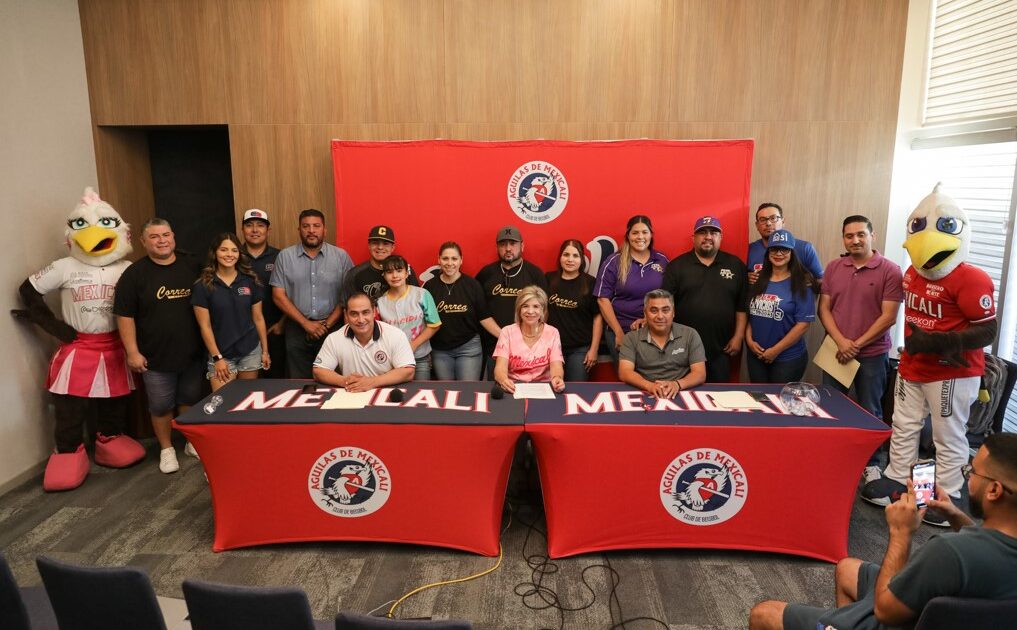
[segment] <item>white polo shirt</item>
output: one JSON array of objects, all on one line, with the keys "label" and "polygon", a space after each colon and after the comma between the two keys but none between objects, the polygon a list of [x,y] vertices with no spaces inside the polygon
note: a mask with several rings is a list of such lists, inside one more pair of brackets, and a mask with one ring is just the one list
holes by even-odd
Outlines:
[{"label": "white polo shirt", "polygon": [[328,336],[324,342],[312,366],[331,369],[344,376],[355,373],[371,376],[382,375],[396,368],[416,366],[416,362],[407,337],[400,329],[377,320],[371,338],[364,347],[357,341],[348,323]]}]

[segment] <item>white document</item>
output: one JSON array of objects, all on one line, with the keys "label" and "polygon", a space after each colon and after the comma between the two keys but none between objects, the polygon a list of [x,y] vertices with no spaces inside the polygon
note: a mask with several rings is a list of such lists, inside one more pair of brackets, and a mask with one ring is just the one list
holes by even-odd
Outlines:
[{"label": "white document", "polygon": [[838,348],[831,336],[827,335],[824,340],[813,361],[819,367],[846,387],[850,387],[858,370],[860,365],[858,361],[853,359],[845,364],[841,364],[837,359]]},{"label": "white document", "polygon": [[715,405],[727,409],[765,409],[766,407],[759,402],[749,393],[745,391],[719,391],[717,392],[707,392]]},{"label": "white document", "polygon": [[370,401],[376,390],[372,389],[363,392],[351,393],[339,387],[329,399],[322,404],[321,409],[325,410],[334,409],[362,409],[366,407]]},{"label": "white document", "polygon": [[513,395],[514,399],[554,399],[555,395],[549,383],[517,383],[515,385],[515,391]]}]

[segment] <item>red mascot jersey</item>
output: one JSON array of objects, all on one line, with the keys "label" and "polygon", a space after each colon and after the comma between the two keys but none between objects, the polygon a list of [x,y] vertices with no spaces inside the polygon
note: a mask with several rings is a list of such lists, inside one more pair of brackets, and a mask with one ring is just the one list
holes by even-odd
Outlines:
[{"label": "red mascot jersey", "polygon": [[[925,332],[948,332],[965,330],[971,325],[995,319],[995,306],[993,296],[994,286],[990,277],[983,270],[963,262],[947,276],[937,281],[931,281],[919,275],[912,266],[904,273],[903,286],[905,293],[905,322],[913,324]],[[907,380],[917,382],[929,382],[982,375],[984,371],[984,354],[981,348],[961,352],[968,364],[967,368],[947,365],[938,354],[926,353],[912,354],[902,353],[899,368],[900,375]],[[905,336],[911,336],[910,328],[905,325]]]}]

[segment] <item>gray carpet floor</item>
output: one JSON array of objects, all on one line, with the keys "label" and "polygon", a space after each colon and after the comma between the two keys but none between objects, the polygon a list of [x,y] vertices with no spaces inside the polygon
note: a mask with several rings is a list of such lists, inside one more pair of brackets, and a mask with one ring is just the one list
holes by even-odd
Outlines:
[{"label": "gray carpet floor", "polygon": [[[0,545],[22,587],[41,583],[34,561],[39,554],[82,565],[135,565],[148,571],[158,595],[181,598],[181,580],[190,577],[241,585],[300,585],[307,593],[316,618],[329,619],[339,610],[387,612],[392,601],[422,584],[474,574],[492,566],[497,560],[451,550],[395,544],[319,543],[277,545],[212,553],[213,519],[208,488],[199,461],[180,455],[181,471],[171,475],[160,474],[153,445],[147,460],[130,469],[114,470],[94,466],[83,487],[67,493],[43,493],[40,478],[33,479],[0,496]],[[427,590],[406,600],[394,613],[399,618],[468,619],[481,629],[549,628],[608,629],[627,619],[646,618],[616,626],[635,630],[656,628],[717,630],[746,627],[748,611],[757,600],[775,598],[826,606],[833,605],[833,564],[778,554],[703,550],[615,551],[548,562],[540,510],[521,501],[511,501],[511,522],[503,535],[504,559],[497,571],[477,580]],[[885,549],[886,531],[882,510],[857,500],[851,518],[849,554],[879,562]],[[923,525],[915,539],[918,546],[941,529]],[[794,497],[789,495],[787,509],[794,515]]]}]

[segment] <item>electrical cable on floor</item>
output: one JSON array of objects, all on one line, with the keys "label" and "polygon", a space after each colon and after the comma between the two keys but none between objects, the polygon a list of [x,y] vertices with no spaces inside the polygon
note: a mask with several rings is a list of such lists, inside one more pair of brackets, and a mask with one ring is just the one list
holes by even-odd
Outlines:
[{"label": "electrical cable on floor", "polygon": [[[394,602],[386,615],[387,618],[393,618],[394,612],[399,605],[412,596],[425,590],[436,587],[465,582],[480,578],[493,572],[499,568],[502,563],[504,556],[503,546],[499,542],[499,551],[497,562],[491,567],[481,572],[465,577],[431,583],[423,585],[412,590],[399,598]],[[502,529],[502,536],[509,527],[512,521],[511,504],[510,506],[507,525]]]},{"label": "electrical cable on floor", "polygon": [[[608,574],[611,584],[608,594],[608,608],[613,630],[640,621],[651,621],[665,628],[670,628],[667,623],[654,617],[642,616],[625,619],[617,592],[621,580],[620,575],[611,565],[609,560],[605,555],[603,564],[593,564],[584,568],[580,575],[581,583],[590,594],[591,601],[573,606],[566,605],[556,591],[544,584],[545,578],[559,572],[560,568],[545,552],[527,553],[527,547],[533,534],[537,533],[546,540],[546,533],[537,526],[541,510],[537,510],[534,519],[529,522],[518,516],[518,521],[527,527],[522,549],[524,559],[532,570],[530,581],[517,584],[514,590],[515,594],[521,598],[524,606],[530,609],[539,611],[551,608],[557,611],[559,619],[558,630],[563,630],[565,626],[565,613],[582,611],[594,605],[597,601],[597,593],[588,581],[587,572],[596,569],[604,569]],[[540,602],[532,602],[533,597],[539,598]],[[544,628],[540,630],[555,630],[552,628]]]}]

